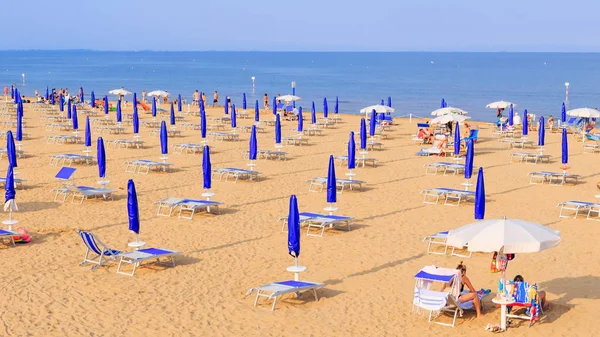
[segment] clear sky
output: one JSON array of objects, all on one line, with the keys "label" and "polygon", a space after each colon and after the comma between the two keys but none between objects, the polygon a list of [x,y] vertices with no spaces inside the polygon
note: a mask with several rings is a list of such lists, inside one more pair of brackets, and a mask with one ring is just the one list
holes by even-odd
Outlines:
[{"label": "clear sky", "polygon": [[86,49],[109,50],[221,50],[308,51],[594,51],[600,51],[599,25],[600,1],[594,0],[558,1],[554,0],[504,0],[496,1],[474,0],[300,0],[293,1],[285,0],[71,0],[50,1],[43,0],[12,0],[2,2],[2,28],[0,39],[0,49]]}]

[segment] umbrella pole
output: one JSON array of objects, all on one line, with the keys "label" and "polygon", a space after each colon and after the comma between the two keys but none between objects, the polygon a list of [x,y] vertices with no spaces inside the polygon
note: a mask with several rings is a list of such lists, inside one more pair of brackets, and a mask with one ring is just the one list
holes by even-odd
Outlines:
[{"label": "umbrella pole", "polygon": [[139,235],[140,234],[136,233],[136,242],[139,242]]}]

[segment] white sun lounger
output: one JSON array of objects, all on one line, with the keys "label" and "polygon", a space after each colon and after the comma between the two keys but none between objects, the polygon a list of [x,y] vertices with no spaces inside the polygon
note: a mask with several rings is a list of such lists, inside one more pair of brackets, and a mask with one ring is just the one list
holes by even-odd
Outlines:
[{"label": "white sun lounger", "polygon": [[144,141],[133,139],[117,139],[113,140],[109,140],[105,142],[108,142],[106,143],[113,146],[113,148],[123,148],[128,149],[132,147],[139,149],[143,147]]},{"label": "white sun lounger", "polygon": [[104,188],[98,188],[86,186],[77,186],[70,184],[62,184],[67,189],[68,193],[72,194],[72,203],[76,203],[74,199],[80,199],[79,204],[83,204],[83,201],[91,197],[95,198],[102,197],[102,199],[107,200],[109,199],[112,200],[112,193],[117,191]]},{"label": "white sun lounger", "polygon": [[576,212],[573,216],[574,220],[581,213],[587,212],[587,218],[590,219],[590,215],[592,212],[592,207],[597,214],[599,207],[600,209],[600,204],[592,202],[574,201],[565,201],[558,204],[557,207],[561,207],[560,208],[559,218],[570,218],[571,216],[564,215],[563,212],[566,210]]},{"label": "white sun lounger", "polygon": [[47,140],[46,143],[49,144],[77,144],[81,141],[81,137],[73,135],[50,135],[52,136],[47,136]]},{"label": "white sun lounger", "polygon": [[[436,175],[440,172],[443,172],[443,175],[446,175],[451,172],[455,175],[464,171],[465,166],[464,164],[447,162],[434,162],[432,163],[428,163],[422,166],[426,168],[426,175],[434,174],[431,175]],[[476,171],[475,168],[474,166],[474,171]]]},{"label": "white sun lounger", "polygon": [[[277,150],[257,150],[257,159],[276,160],[287,160],[287,152],[285,152]],[[249,152],[250,151],[246,150],[242,153],[244,154],[244,159],[248,159],[249,157]]]},{"label": "white sun lounger", "polygon": [[[159,264],[170,266],[175,266],[175,256],[180,253],[177,251],[161,248],[146,248],[130,252],[119,254],[120,259],[116,273],[130,276],[134,276],[136,270],[142,263],[147,261],[154,260]],[[123,263],[134,265],[132,271],[128,273],[128,272],[121,271]],[[159,259],[166,259],[169,263],[162,263]]]},{"label": "white sun lounger", "polygon": [[[474,201],[475,197],[475,192],[448,188],[432,188],[421,191],[421,194],[425,194],[424,195],[423,203],[428,204],[438,204],[441,197],[445,198],[444,205],[453,206],[459,206],[462,201],[467,202]],[[429,200],[429,198],[434,198],[434,201]]]},{"label": "white sun lounger", "polygon": [[144,174],[148,174],[151,170],[167,172],[169,171],[169,169],[173,164],[169,163],[152,161],[148,160],[136,160],[132,161],[126,161],[125,164],[126,165],[125,172],[131,173]]},{"label": "white sun lounger", "polygon": [[539,153],[516,152],[514,152],[509,155],[509,161],[513,163],[516,158],[519,162],[532,163],[536,164],[539,162],[545,162],[543,161],[549,162],[550,158],[550,155],[546,155]]},{"label": "white sun lounger", "polygon": [[289,136],[287,137],[282,137],[282,142],[284,142],[288,145],[296,146],[297,145],[304,145],[302,144],[308,145],[309,141],[309,139],[308,138],[304,138],[301,136]]},{"label": "white sun lounger", "polygon": [[525,139],[524,139],[502,138],[499,141],[501,149],[505,143],[509,148],[524,148],[527,146],[533,148],[533,141]]},{"label": "white sun lounger", "polygon": [[276,305],[278,298],[283,295],[293,293],[299,296],[300,293],[304,291],[312,291],[316,302],[318,299],[316,289],[323,287],[324,283],[320,283],[305,281],[301,281],[287,280],[289,281],[275,282],[271,283],[255,288],[248,290],[247,295],[256,292],[256,297],[254,303],[254,307],[256,307],[260,296],[274,301],[271,307],[271,311],[273,311]]},{"label": "white sun lounger", "polygon": [[79,265],[84,267],[87,263],[95,265],[91,269],[93,270],[117,258],[121,253],[121,251],[111,249],[101,241],[97,237],[96,235],[90,232],[83,231],[77,230],[78,235],[80,236],[83,241],[86,248],[86,251],[83,262]]},{"label": "white sun lounger", "polygon": [[[5,148],[0,148],[0,160],[4,158],[7,154],[7,149]],[[16,150],[16,154],[18,158],[22,158],[24,156],[25,152],[26,151],[20,150]]]},{"label": "white sun lounger", "polygon": [[[355,157],[355,162],[356,166],[360,166],[365,167],[367,163],[371,163],[374,168],[376,165],[376,161],[378,161],[374,158],[371,158]],[[344,165],[348,160],[348,156],[336,156],[335,159],[340,161],[340,166],[344,166]]]},{"label": "white sun lounger", "polygon": [[[358,191],[362,190],[362,185],[366,183],[365,181],[350,179],[344,179],[336,178],[336,185],[338,192],[336,193],[342,194],[346,187],[350,190],[355,190],[355,187],[358,187]],[[322,192],[325,186],[327,186],[327,177],[316,177],[318,178],[313,178],[307,181],[309,184],[309,192]],[[318,187],[318,190],[314,188],[314,187]]]},{"label": "white sun lounger", "polygon": [[[24,188],[23,183],[28,180],[20,178],[19,178],[14,177],[15,186],[17,189],[19,188],[23,189]],[[4,177],[0,177],[0,186],[4,187],[5,186],[6,178]]]},{"label": "white sun lounger", "polygon": [[235,178],[234,183],[236,183],[239,179],[251,181],[258,181],[260,172],[249,170],[234,168],[217,168],[212,170],[212,175],[215,176],[215,175],[219,176],[219,180],[222,180],[223,176],[225,176],[225,181],[229,181],[229,177]]},{"label": "white sun lounger", "polygon": [[238,141],[241,139],[240,138],[239,134],[230,133],[226,132],[212,132],[208,135],[211,136],[213,140],[228,141]]},{"label": "white sun lounger", "polygon": [[174,153],[179,154],[184,154],[182,153],[191,154],[199,154],[203,152],[204,146],[204,145],[199,144],[187,143],[183,143],[181,144],[176,144],[172,147],[174,148]]},{"label": "white sun lounger", "polygon": [[[449,247],[448,248],[447,241],[448,231],[443,231],[425,237],[422,241],[428,243],[427,251],[429,254],[442,255],[446,255]],[[450,255],[452,256],[465,257],[469,258],[472,256],[472,252],[468,252],[468,255],[462,254],[457,252],[455,247],[452,247]],[[444,248],[443,252],[432,250],[432,246],[443,246]],[[463,249],[467,249],[466,245]]]},{"label": "white sun lounger", "polygon": [[[210,213],[214,212],[219,213],[219,205],[223,204],[222,202],[207,200],[200,200],[181,198],[168,197],[154,203],[158,205],[157,216],[171,216],[174,210],[179,206],[179,218],[192,219],[197,210],[205,210]],[[183,213],[188,213],[189,211],[190,215],[186,215]]]},{"label": "white sun lounger", "polygon": [[50,165],[54,166],[58,166],[59,164],[64,167],[69,167],[73,164],[83,164],[90,165],[94,163],[94,158],[93,156],[74,154],[55,154],[50,156]]},{"label": "white sun lounger", "polygon": [[46,125],[46,131],[68,131],[72,130],[72,124],[70,123],[49,123],[47,124]]},{"label": "white sun lounger", "polygon": [[116,125],[98,125],[100,126],[95,126],[95,131],[101,134],[121,134],[125,133],[125,129],[123,127]]},{"label": "white sun lounger", "polygon": [[552,172],[544,171],[537,171],[529,173],[530,179],[530,184],[542,184],[547,181],[551,185],[556,185],[561,186],[568,182],[568,180],[572,180],[574,184],[578,184],[578,181],[581,176],[580,175],[563,173]]},{"label": "white sun lounger", "polygon": [[[328,215],[316,213],[307,212],[303,212],[299,214],[299,216],[301,225],[307,225],[307,236],[317,236],[322,237],[324,233],[325,228],[328,227],[332,228],[338,225],[345,225],[348,231],[350,230],[350,225],[354,218],[347,216],[332,215]],[[278,219],[278,222],[282,222],[282,232],[287,231],[287,217],[282,217]],[[320,235],[312,234],[310,230],[314,228],[320,229]]]},{"label": "white sun lounger", "polygon": [[0,239],[7,239],[9,242],[13,247],[15,246],[14,237],[15,236],[21,236],[21,233],[13,231],[2,229],[0,229]]},{"label": "white sun lounger", "polygon": [[[181,130],[167,129],[167,133],[168,137],[182,136],[182,132]],[[160,134],[160,129],[154,129],[150,131],[150,135],[153,136],[159,136]]]}]

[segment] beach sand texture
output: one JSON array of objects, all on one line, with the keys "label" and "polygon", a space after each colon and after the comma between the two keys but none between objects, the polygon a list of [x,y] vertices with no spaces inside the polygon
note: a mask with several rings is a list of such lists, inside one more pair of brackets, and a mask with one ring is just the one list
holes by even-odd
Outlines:
[{"label": "beach sand texture", "polygon": [[[213,181],[214,200],[225,202],[219,215],[198,214],[193,220],[158,217],[155,202],[166,197],[202,198],[201,154],[169,154],[169,161],[175,165],[170,173],[133,174],[124,172],[124,161],[134,159],[160,160],[159,138],[141,126],[144,149],[115,149],[107,145],[107,175],[111,188],[118,189],[113,201],[87,200],[81,205],[53,202],[52,188],[60,186],[54,177],[59,167],[49,165],[49,154],[82,152],[84,145],[57,145],[45,143],[45,136],[60,133],[45,131],[40,112],[25,104],[26,132],[33,136],[22,143],[27,156],[19,160],[18,177],[26,179],[25,188],[16,190],[19,209],[14,216],[32,235],[32,242],[12,248],[1,244],[2,264],[0,271],[0,336],[383,336],[481,336],[487,323],[498,324],[501,315],[488,296],[484,301],[485,316],[479,321],[471,311],[458,320],[455,329],[427,323],[427,318],[411,312],[415,274],[426,264],[454,268],[462,259],[468,267],[468,274],[475,287],[496,290],[499,275],[489,273],[491,254],[474,254],[471,259],[427,254],[422,238],[438,231],[451,229],[473,222],[473,204],[456,207],[423,204],[420,190],[433,187],[462,188],[463,176],[426,176],[423,165],[443,158],[415,156],[421,146],[410,142],[416,131],[415,120],[397,119],[382,150],[368,153],[379,161],[377,167],[356,168],[357,178],[368,182],[361,192],[347,191],[338,196],[337,213],[357,218],[350,231],[327,229],[323,237],[307,237],[302,229],[300,263],[309,268],[300,279],[326,283],[316,303],[308,292],[297,299],[286,295],[271,313],[269,303],[253,308],[254,295],[244,295],[250,287],[293,278],[284,268],[294,264],[287,252],[287,236],[276,219],[287,215],[290,194],[298,196],[300,211],[321,212],[326,205],[326,193],[308,192],[307,179],[326,175],[329,155],[345,155],[349,131],[355,131],[358,145],[359,115],[342,115],[344,122],[324,130],[324,136],[311,136],[309,146],[286,146],[288,161],[258,161],[256,170],[262,172],[260,182]],[[508,335],[537,336],[592,336],[600,332],[594,323],[600,305],[599,245],[600,229],[597,222],[580,219],[559,219],[557,203],[567,200],[595,201],[599,154],[582,154],[582,144],[570,136],[570,171],[584,176],[578,186],[529,185],[528,172],[540,170],[557,171],[560,165],[560,134],[547,134],[545,152],[554,158],[547,164],[508,163],[510,150],[501,150],[488,125],[480,122],[480,141],[476,144],[474,165],[484,167],[487,198],[486,219],[506,217],[533,221],[561,231],[563,240],[557,248],[534,254],[519,254],[509,263],[508,278],[520,274],[547,292],[551,307],[541,322],[528,329],[526,322],[508,331]],[[151,266],[138,269],[134,278],[117,274],[115,262],[93,271],[79,266],[85,251],[76,229],[90,230],[111,248],[125,250],[135,235],[127,229],[127,179],[136,182],[141,220],[140,238],[150,246],[180,250],[176,268]],[[212,167],[249,167],[241,152],[248,148],[249,134],[239,131],[241,142],[210,141]],[[97,185],[99,169],[95,166],[76,166],[75,178],[78,185]],[[274,127],[268,126],[258,136],[258,149],[274,149]],[[200,131],[183,130],[183,137],[169,137],[169,143],[201,143]],[[295,134],[296,122],[282,121],[283,136]],[[131,125],[124,135],[102,135],[105,140],[133,137]],[[222,109],[207,109],[208,117],[222,116]],[[336,165],[338,178],[344,176],[348,169]],[[81,136],[85,129],[85,116],[79,115]],[[238,126],[252,124],[252,119],[238,119]],[[3,159],[0,174],[6,174],[7,159]],[[272,119],[270,112],[262,112],[261,119]],[[305,128],[309,126],[311,116],[305,112]],[[93,156],[98,132],[93,132]],[[185,120],[199,122],[199,117],[188,116]],[[152,117],[140,111],[141,121]]]}]

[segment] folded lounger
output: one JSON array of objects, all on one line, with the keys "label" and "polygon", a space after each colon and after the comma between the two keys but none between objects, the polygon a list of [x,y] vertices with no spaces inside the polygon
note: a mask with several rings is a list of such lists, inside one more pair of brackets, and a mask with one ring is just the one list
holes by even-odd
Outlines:
[{"label": "folded lounger", "polygon": [[[119,256],[120,258],[117,270],[117,274],[122,274],[130,276],[134,276],[136,270],[143,262],[151,260],[155,260],[158,264],[170,266],[175,266],[175,255],[181,254],[177,251],[161,248],[147,248],[120,254]],[[123,264],[124,263],[133,265],[133,268],[131,272],[127,272],[121,271]],[[165,259],[169,262],[165,263],[160,261],[161,258]]]},{"label": "folded lounger", "polygon": [[247,294],[251,294],[252,292],[256,292],[256,297],[254,303],[254,307],[256,307],[258,302],[259,297],[264,297],[270,300],[274,300],[270,310],[273,311],[280,296],[291,293],[295,293],[298,297],[301,291],[312,291],[316,302],[318,299],[316,289],[323,287],[324,283],[320,283],[305,281],[301,281],[287,280],[289,281],[275,282],[271,283],[255,288],[248,290]]},{"label": "folded lounger", "polygon": [[79,266],[83,266],[88,263],[93,264],[92,271],[108,262],[113,260],[121,254],[121,251],[111,249],[98,239],[96,235],[90,232],[78,230],[77,232],[83,241],[86,247],[86,251],[83,262]]}]

